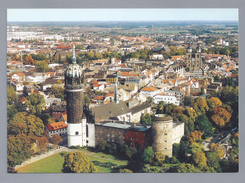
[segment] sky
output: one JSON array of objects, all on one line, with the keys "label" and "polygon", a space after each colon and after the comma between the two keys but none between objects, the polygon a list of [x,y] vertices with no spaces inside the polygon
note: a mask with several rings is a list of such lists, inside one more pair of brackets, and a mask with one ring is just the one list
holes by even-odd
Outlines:
[{"label": "sky", "polygon": [[204,9],[7,9],[7,21],[70,21],[172,21],[177,20],[186,21],[190,20],[211,21],[238,21],[238,9],[234,8],[230,9],[209,9]]}]

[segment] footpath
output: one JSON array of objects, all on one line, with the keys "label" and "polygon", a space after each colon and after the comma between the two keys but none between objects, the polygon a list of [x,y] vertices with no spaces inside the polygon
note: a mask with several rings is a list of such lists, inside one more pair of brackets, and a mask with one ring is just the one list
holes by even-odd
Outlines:
[{"label": "footpath", "polygon": [[[85,151],[87,150],[70,149],[64,146],[59,146],[59,148],[57,149],[53,149],[48,152],[46,152],[43,154],[33,157],[32,157],[24,162],[22,164],[18,165],[15,166],[15,170],[17,170],[22,167],[37,161],[45,158],[58,153],[61,152],[65,151],[70,152],[82,152],[87,153],[85,154],[91,156],[95,157],[99,157],[101,158],[100,156],[95,156],[93,152]],[[123,162],[123,161],[112,159],[106,158],[102,158],[104,159],[110,160]]]}]

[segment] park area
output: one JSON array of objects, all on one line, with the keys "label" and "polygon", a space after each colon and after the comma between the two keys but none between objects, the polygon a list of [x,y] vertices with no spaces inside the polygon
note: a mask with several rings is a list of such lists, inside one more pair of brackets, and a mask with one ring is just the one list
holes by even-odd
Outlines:
[{"label": "park area", "polygon": [[[61,152],[48,157],[30,164],[25,166],[18,169],[17,168],[17,173],[62,173],[61,170],[63,167],[64,159],[64,155],[68,152]],[[127,166],[127,161],[108,160],[107,157],[103,157],[102,153],[101,152],[100,156],[92,156],[88,155],[90,161],[94,162],[95,165],[98,170],[97,173],[111,173],[115,172],[116,168],[123,168],[126,164]]]}]

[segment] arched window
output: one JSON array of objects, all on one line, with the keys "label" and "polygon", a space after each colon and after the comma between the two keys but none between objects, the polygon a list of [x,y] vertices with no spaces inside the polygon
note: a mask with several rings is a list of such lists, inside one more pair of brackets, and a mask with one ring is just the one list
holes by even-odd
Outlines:
[{"label": "arched window", "polygon": [[80,84],[80,82],[78,78],[77,77],[74,81],[74,84]]}]

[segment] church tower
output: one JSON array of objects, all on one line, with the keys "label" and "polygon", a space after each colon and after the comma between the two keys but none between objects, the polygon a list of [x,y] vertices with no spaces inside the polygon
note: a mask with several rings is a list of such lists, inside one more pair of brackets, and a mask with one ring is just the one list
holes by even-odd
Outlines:
[{"label": "church tower", "polygon": [[72,63],[69,63],[69,65],[65,73],[65,87],[66,91],[67,113],[67,127],[68,143],[68,147],[73,146],[78,146],[76,145],[85,146],[86,144],[86,139],[83,137],[86,137],[86,125],[83,119],[83,86],[82,88],[83,80],[83,73],[82,69],[76,62],[75,50],[75,46],[73,44],[73,52]]},{"label": "church tower", "polygon": [[114,99],[115,103],[119,104],[117,103],[119,103],[118,92],[118,85],[117,87],[118,80],[117,73],[116,75],[115,82],[115,86]]}]

